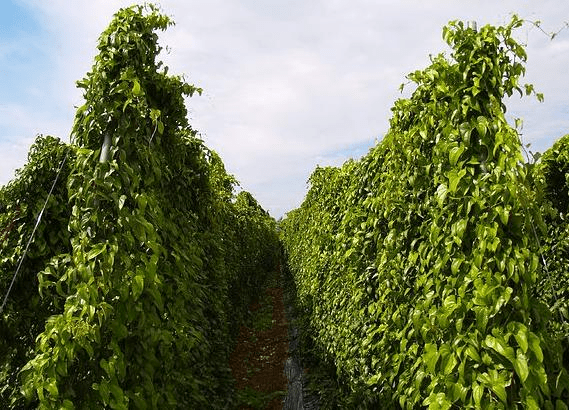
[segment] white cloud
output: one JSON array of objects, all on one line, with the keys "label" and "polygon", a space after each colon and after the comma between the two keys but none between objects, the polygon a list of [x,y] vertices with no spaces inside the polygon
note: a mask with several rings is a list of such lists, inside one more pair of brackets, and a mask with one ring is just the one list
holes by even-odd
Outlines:
[{"label": "white cloud", "polygon": [[[497,24],[507,21],[512,11],[532,20],[540,19],[549,31],[557,30],[569,17],[569,3],[559,0],[539,2],[497,1],[459,2],[447,0],[415,1],[328,0],[300,1],[221,0],[201,1],[165,0],[161,3],[166,14],[173,16],[177,25],[160,35],[161,43],[170,47],[171,52],[163,56],[172,73],[185,73],[188,81],[204,88],[205,96],[187,99],[190,121],[203,135],[207,144],[220,153],[230,172],[235,174],[245,189],[250,190],[273,215],[278,216],[299,204],[305,191],[307,178],[316,165],[338,164],[349,156],[362,151],[351,148],[369,146],[386,132],[392,104],[400,95],[397,90],[405,75],[428,64],[430,55],[447,49],[441,38],[442,26],[452,19],[476,20],[479,25],[487,23]],[[36,117],[25,115],[26,126],[10,129],[10,135],[28,135],[32,123],[38,130],[51,125],[61,136],[69,133],[75,105],[80,104],[80,95],[74,85],[91,67],[97,38],[116,10],[131,2],[55,1],[23,0],[44,25],[54,65],[48,69],[56,71],[51,84],[31,83],[28,92],[53,96],[56,108],[39,107]],[[569,62],[569,29],[563,32],[552,42],[536,29],[528,25],[517,33],[528,45],[527,79],[545,94],[546,102],[539,105],[527,99],[510,101],[511,114],[525,118],[524,137],[541,149],[546,148],[569,127],[567,112],[569,81],[565,73]]]},{"label": "white cloud", "polygon": [[[29,138],[24,139],[17,137],[4,136],[0,141],[0,156],[2,159],[0,162],[0,186],[5,184],[14,178],[16,170],[24,166],[27,160],[27,154],[29,147],[34,140]],[[9,155],[3,154],[5,153],[9,153]]]}]

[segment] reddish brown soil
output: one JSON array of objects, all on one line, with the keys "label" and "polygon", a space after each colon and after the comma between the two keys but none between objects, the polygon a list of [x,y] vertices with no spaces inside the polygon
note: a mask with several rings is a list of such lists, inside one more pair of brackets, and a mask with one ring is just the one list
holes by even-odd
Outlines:
[{"label": "reddish brown soil", "polygon": [[[288,326],[286,321],[283,300],[283,289],[279,287],[267,288],[266,292],[272,297],[273,303],[272,328],[264,331],[259,331],[246,327],[241,328],[236,347],[230,360],[230,366],[236,382],[236,390],[242,390],[247,387],[262,392],[269,393],[277,391],[286,391],[287,381],[284,372],[284,366],[288,353]],[[274,410],[281,409],[284,397],[280,396],[270,401],[265,410]],[[250,306],[252,311],[259,308],[259,304]],[[244,406],[239,409],[248,410],[253,408]]]}]

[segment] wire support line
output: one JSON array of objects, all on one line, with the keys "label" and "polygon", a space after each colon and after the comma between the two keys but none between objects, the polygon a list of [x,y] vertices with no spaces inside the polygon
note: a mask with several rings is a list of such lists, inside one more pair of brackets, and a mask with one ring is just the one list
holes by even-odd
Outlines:
[{"label": "wire support line", "polygon": [[68,154],[69,150],[63,159],[52,185],[41,211],[38,215],[35,225],[29,238],[24,251],[18,263],[18,265],[6,293],[1,306],[0,307],[0,314],[2,314],[20,269],[27,253],[30,245],[33,240],[36,231],[42,218],[44,212],[58,180],[61,172],[66,161]]}]

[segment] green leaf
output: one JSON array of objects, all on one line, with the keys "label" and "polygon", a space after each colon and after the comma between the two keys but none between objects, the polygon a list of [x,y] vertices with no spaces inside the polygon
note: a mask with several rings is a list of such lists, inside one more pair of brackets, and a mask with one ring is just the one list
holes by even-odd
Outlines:
[{"label": "green leaf", "polygon": [[144,286],[144,275],[142,274],[137,274],[133,279],[132,287],[132,291],[133,297],[136,301],[142,293]]},{"label": "green leaf", "polygon": [[381,376],[380,374],[375,374],[366,381],[366,383],[369,387],[370,386],[375,384],[380,380]]},{"label": "green leaf", "polygon": [[452,193],[456,192],[458,185],[463,177],[467,174],[465,169],[461,169],[460,171],[453,170],[449,172],[449,191]]},{"label": "green leaf", "polygon": [[443,184],[440,184],[437,189],[437,190],[435,194],[439,207],[442,207],[448,192],[447,186]]},{"label": "green leaf", "polygon": [[109,403],[110,393],[109,388],[109,384],[107,380],[102,380],[99,386],[98,390],[104,404],[108,404]]},{"label": "green leaf", "polygon": [[473,392],[473,396],[475,404],[478,408],[481,406],[481,401],[483,396],[484,388],[482,385],[476,382],[473,382],[473,389],[472,387]]},{"label": "green leaf", "polygon": [[480,354],[479,356],[478,352],[474,346],[470,345],[465,349],[465,353],[470,357],[476,362],[480,363],[481,361]]},{"label": "green leaf", "polygon": [[486,336],[485,343],[486,345],[508,359],[514,365],[516,361],[514,350],[512,347],[508,346],[504,340],[500,336],[500,338],[489,335]]},{"label": "green leaf", "polygon": [[528,396],[524,398],[523,402],[525,409],[530,410],[541,410],[539,405],[535,397],[531,396]]},{"label": "green leaf", "polygon": [[49,392],[52,398],[54,398],[58,397],[59,394],[56,381],[55,379],[50,379],[48,383],[45,385],[45,389]]},{"label": "green leaf", "polygon": [[134,82],[132,89],[132,93],[136,96],[140,96],[141,94],[141,87],[139,81],[135,79]]},{"label": "green leaf", "polygon": [[75,409],[75,407],[72,401],[68,399],[65,399],[62,404],[62,406],[61,408],[65,410],[71,410]]},{"label": "green leaf", "polygon": [[106,244],[104,243],[100,243],[93,246],[93,247],[87,254],[85,259],[90,260],[95,258],[101,254],[106,251]]},{"label": "green leaf", "polygon": [[423,406],[428,406],[428,410],[449,410],[452,404],[443,392],[436,393],[432,392],[423,402]]},{"label": "green leaf", "polygon": [[509,216],[509,211],[505,209],[501,206],[497,206],[495,209],[499,216],[502,223],[502,224],[506,225],[508,224]]},{"label": "green leaf", "polygon": [[430,373],[434,373],[437,362],[439,358],[439,353],[436,345],[429,343],[425,344],[425,350],[423,354],[423,360],[428,369]]},{"label": "green leaf", "polygon": [[454,275],[458,274],[460,267],[464,261],[465,260],[462,257],[453,259],[451,265],[451,271],[453,275]]},{"label": "green leaf", "polygon": [[443,359],[443,367],[442,365],[443,374],[448,375],[449,375],[453,372],[455,368],[458,363],[458,360],[454,352],[450,352],[447,356],[447,357]]},{"label": "green leaf", "polygon": [[542,350],[540,346],[540,341],[538,337],[532,332],[528,332],[529,338],[529,346],[531,350],[535,355],[539,362],[543,362],[543,354]]},{"label": "green leaf", "polygon": [[480,138],[484,138],[486,136],[488,125],[488,121],[486,117],[480,116],[479,116],[477,120],[476,127],[478,133],[480,137]]},{"label": "green leaf", "polygon": [[121,195],[119,199],[119,202],[118,205],[120,211],[124,206],[124,204],[126,200],[126,195]]},{"label": "green leaf", "polygon": [[449,153],[449,161],[451,166],[455,166],[457,163],[461,155],[464,152],[465,148],[463,145],[452,148]]},{"label": "green leaf", "polygon": [[124,395],[123,390],[117,385],[119,384],[111,383],[109,386],[110,391],[113,396],[118,403],[122,403],[124,400]]},{"label": "green leaf", "polygon": [[477,380],[483,383],[486,387],[491,389],[500,399],[502,402],[507,403],[507,395],[505,389],[506,385],[509,384],[508,377],[508,373],[504,371],[499,372],[495,369],[491,369],[486,372],[478,375]]},{"label": "green leaf", "polygon": [[503,403],[507,403],[507,395],[504,384],[500,383],[501,384],[494,384],[490,386],[490,387]]},{"label": "green leaf", "polygon": [[465,403],[469,390],[470,389],[460,383],[454,383],[453,382],[451,392],[452,390],[452,401],[455,402],[460,402]]},{"label": "green leaf", "polygon": [[524,353],[527,353],[528,347],[528,331],[526,327],[524,325],[518,324],[518,328],[516,332],[515,331],[514,336],[518,344]]},{"label": "green leaf", "polygon": [[[106,359],[102,358],[99,363],[101,368],[106,372],[109,377],[113,377],[115,375],[111,373],[111,370],[108,363]],[[102,384],[98,387],[101,388],[103,383],[100,383]]]},{"label": "green leaf", "polygon": [[520,351],[519,350],[516,359],[514,363],[514,367],[521,381],[524,382],[527,378],[529,374],[529,370],[527,361],[527,357]]}]

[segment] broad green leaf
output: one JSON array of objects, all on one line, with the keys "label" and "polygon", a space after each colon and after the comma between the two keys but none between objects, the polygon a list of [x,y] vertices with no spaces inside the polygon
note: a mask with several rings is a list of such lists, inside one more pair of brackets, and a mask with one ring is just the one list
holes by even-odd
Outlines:
[{"label": "broad green leaf", "polygon": [[54,379],[50,379],[47,384],[44,385],[47,391],[49,392],[52,399],[56,398],[59,396],[59,392],[57,386],[56,380]]},{"label": "broad green leaf", "polygon": [[479,116],[477,120],[476,127],[478,133],[481,138],[484,138],[486,135],[488,123],[486,117]]},{"label": "broad green leaf", "polygon": [[439,353],[436,345],[429,343],[425,345],[425,350],[423,354],[423,360],[428,369],[430,373],[434,373],[437,362],[439,358]]},{"label": "broad green leaf", "polygon": [[103,403],[105,404],[109,403],[110,393],[109,388],[109,384],[107,380],[102,380],[100,384],[98,389]]},{"label": "broad green leaf", "polygon": [[499,398],[503,403],[507,403],[507,394],[505,388],[506,387],[504,383],[500,381],[498,381],[489,386],[491,389]]},{"label": "broad green leaf", "polygon": [[138,80],[134,80],[133,86],[132,89],[132,93],[136,96],[140,96],[141,94],[141,88],[140,84]]},{"label": "broad green leaf", "polygon": [[93,247],[87,254],[85,259],[90,260],[95,258],[101,254],[106,251],[106,244],[104,243],[100,243],[93,246]]},{"label": "broad green leaf", "polygon": [[425,406],[428,406],[428,410],[446,410],[450,409],[452,404],[443,392],[437,393],[432,393],[421,403]]},{"label": "broad green leaf", "polygon": [[516,360],[514,349],[506,344],[506,342],[500,337],[495,337],[487,334],[485,341],[486,346],[494,350],[509,360],[513,364],[515,364]]},{"label": "broad green leaf", "polygon": [[529,340],[529,345],[530,349],[535,355],[539,362],[543,362],[543,353],[540,345],[540,341],[538,337],[532,332],[528,330]]},{"label": "broad green leaf", "polygon": [[481,362],[481,358],[476,349],[474,346],[469,346],[465,349],[465,353],[475,361],[477,362]]},{"label": "broad green leaf", "polygon": [[497,206],[495,209],[499,216],[501,221],[504,225],[507,225],[508,224],[509,216],[509,211],[505,209],[501,206]]},{"label": "broad green leaf", "polygon": [[514,336],[518,344],[524,353],[527,353],[528,347],[528,332],[527,328],[523,325],[522,324],[518,324],[518,328],[516,332],[515,331]]},{"label": "broad green leaf", "polygon": [[531,396],[528,396],[524,398],[523,402],[525,406],[525,409],[532,410],[540,410],[540,407],[535,397]]},{"label": "broad green leaf", "polygon": [[467,174],[465,169],[461,169],[460,171],[452,170],[449,174],[449,186],[448,190],[452,193],[456,192],[458,185],[463,177]]},{"label": "broad green leaf", "polygon": [[118,205],[120,211],[123,207],[126,200],[126,195],[121,195],[119,199],[119,202]]},{"label": "broad green leaf", "polygon": [[449,352],[451,353],[447,355],[447,357],[443,359],[443,374],[448,375],[452,373],[458,363],[458,360],[456,356],[453,352]]},{"label": "broad green leaf", "polygon": [[133,297],[136,301],[138,299],[142,292],[144,287],[144,276],[141,272],[140,274],[135,275],[134,279],[133,277],[132,288]]},{"label": "broad green leaf", "polygon": [[514,367],[523,384],[529,375],[529,370],[527,361],[527,357],[520,351],[519,350],[516,359],[514,363]]},{"label": "broad green leaf", "polygon": [[110,383],[109,385],[109,389],[111,393],[114,397],[115,399],[118,403],[122,403],[124,400],[124,395],[123,391],[119,386],[119,385],[114,383]]},{"label": "broad green leaf", "polygon": [[447,195],[448,191],[448,189],[446,185],[442,184],[440,184],[437,189],[436,193],[436,197],[439,207],[442,207]]},{"label": "broad green leaf", "polygon": [[459,271],[460,267],[464,261],[465,260],[462,257],[453,259],[451,265],[451,271],[453,275],[456,275]]},{"label": "broad green leaf", "polygon": [[380,374],[375,374],[366,381],[366,384],[370,386],[375,384],[380,380],[381,376]]},{"label": "broad green leaf", "polygon": [[75,409],[75,407],[72,401],[68,399],[65,399],[62,404],[62,406],[61,408],[65,410],[71,410]]},{"label": "broad green leaf", "polygon": [[461,145],[451,149],[449,152],[449,161],[451,166],[455,166],[457,163],[462,153],[464,152],[465,148],[463,145]]},{"label": "broad green leaf", "polygon": [[452,390],[452,401],[455,402],[460,402],[465,403],[466,399],[469,389],[460,383],[454,383],[453,382],[451,392]]},{"label": "broad green leaf", "polygon": [[473,382],[473,387],[472,387],[474,402],[478,408],[481,404],[482,397],[483,395],[484,389],[483,385],[480,384],[476,382]]}]

